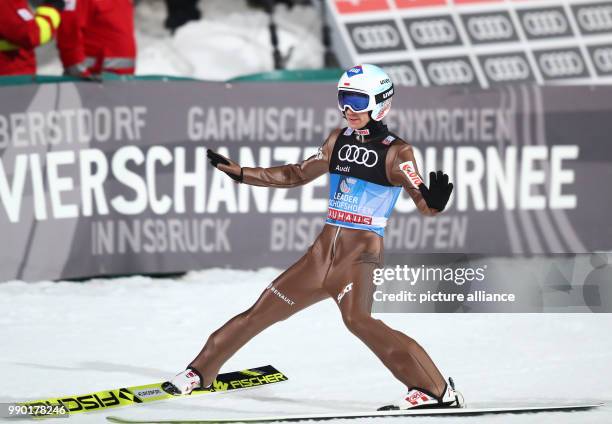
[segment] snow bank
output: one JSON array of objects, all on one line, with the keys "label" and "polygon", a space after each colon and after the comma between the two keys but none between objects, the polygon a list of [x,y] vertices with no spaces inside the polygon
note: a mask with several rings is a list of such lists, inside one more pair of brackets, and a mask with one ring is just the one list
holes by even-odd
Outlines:
[{"label": "snow bank", "polygon": [[[265,12],[248,8],[245,0],[206,0],[199,3],[204,18],[181,27],[172,37],[162,26],[167,12],[162,1],[139,2],[135,14],[138,48],[137,75],[165,75],[191,77],[209,80],[226,80],[237,76],[273,70],[272,49],[268,27],[269,19]],[[313,6],[297,6],[292,9],[280,4],[276,9],[275,20],[278,27],[279,47],[282,55],[287,58],[286,69],[302,69],[319,68],[323,66],[323,48],[321,42],[321,26],[319,14]],[[39,74],[58,75],[62,73],[62,68],[53,45],[39,51]]]}]

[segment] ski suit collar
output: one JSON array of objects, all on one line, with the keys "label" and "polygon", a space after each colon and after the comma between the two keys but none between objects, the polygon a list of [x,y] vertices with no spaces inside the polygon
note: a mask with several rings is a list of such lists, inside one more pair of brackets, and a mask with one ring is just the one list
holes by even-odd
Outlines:
[{"label": "ski suit collar", "polygon": [[389,135],[389,131],[386,125],[381,121],[376,121],[371,119],[365,126],[360,129],[355,129],[354,132],[355,136],[361,141],[364,142],[377,140],[381,140],[385,138]]}]

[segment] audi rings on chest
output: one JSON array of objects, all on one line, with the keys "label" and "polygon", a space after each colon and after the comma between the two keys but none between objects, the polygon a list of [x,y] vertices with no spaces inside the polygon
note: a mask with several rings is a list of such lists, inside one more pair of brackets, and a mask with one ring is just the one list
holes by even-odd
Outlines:
[{"label": "audi rings on chest", "polygon": [[366,166],[367,167],[372,167],[376,165],[378,161],[378,155],[376,151],[367,149],[367,148],[354,145],[347,145],[342,146],[338,153],[338,159],[341,161],[350,162]]}]

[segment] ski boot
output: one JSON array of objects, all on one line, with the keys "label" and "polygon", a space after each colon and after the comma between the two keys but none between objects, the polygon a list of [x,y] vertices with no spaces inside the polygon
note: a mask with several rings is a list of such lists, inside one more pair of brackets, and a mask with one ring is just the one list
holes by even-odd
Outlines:
[{"label": "ski boot", "polygon": [[202,379],[198,371],[192,368],[187,368],[186,370],[178,374],[169,381],[164,382],[161,387],[165,392],[175,396],[186,395],[190,394],[195,389],[201,388]]},{"label": "ski boot", "polygon": [[465,407],[465,403],[462,394],[456,390],[452,378],[449,378],[445,388],[444,393],[441,397],[437,397],[428,391],[420,388],[414,387],[408,390],[407,394],[393,404],[384,406],[378,409],[379,411],[392,410],[422,409],[429,408],[461,408]]}]

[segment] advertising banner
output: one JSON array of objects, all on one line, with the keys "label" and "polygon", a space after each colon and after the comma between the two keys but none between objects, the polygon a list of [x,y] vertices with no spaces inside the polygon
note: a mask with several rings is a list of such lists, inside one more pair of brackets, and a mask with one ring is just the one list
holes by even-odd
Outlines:
[{"label": "advertising banner", "polygon": [[444,86],[451,85],[491,87],[499,84],[528,82],[545,83],[576,83],[612,82],[612,1],[557,0],[326,0],[335,30],[336,52],[345,69],[359,63],[372,63],[383,67],[398,85]]},{"label": "advertising banner", "polygon": [[[322,226],[327,208],[327,174],[303,187],[270,189],[237,184],[207,164],[206,148],[214,149],[246,166],[268,166],[295,163],[316,153],[331,129],[345,125],[336,105],[336,89],[330,84],[248,83],[236,85],[195,82],[111,82],[103,84],[71,83],[5,87],[0,92],[0,264],[0,281],[15,279],[34,280],[137,273],[166,273],[213,267],[257,268],[267,266],[286,267],[306,250]],[[476,88],[399,88],[386,122],[393,131],[414,146],[417,160],[426,182],[429,170],[444,169],[456,186],[446,211],[434,219],[419,215],[407,194],[401,196],[386,229],[385,242],[388,258],[413,253],[438,253],[500,255],[534,255],[556,253],[583,253],[612,250],[612,227],[609,222],[612,149],[612,87],[542,87],[522,85],[483,90]]]}]

